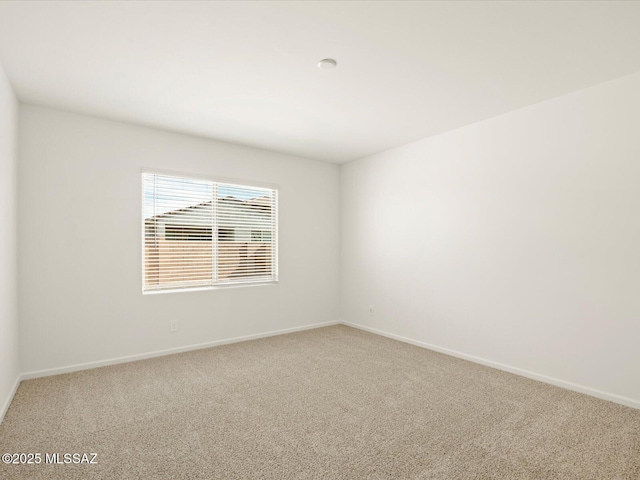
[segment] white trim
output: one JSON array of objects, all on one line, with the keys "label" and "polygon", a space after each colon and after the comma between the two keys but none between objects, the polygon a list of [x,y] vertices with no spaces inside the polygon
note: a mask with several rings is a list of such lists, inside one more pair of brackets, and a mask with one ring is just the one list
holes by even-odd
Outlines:
[{"label": "white trim", "polygon": [[71,365],[63,367],[27,372],[22,374],[21,379],[23,380],[55,375],[112,365],[130,362],[179,353],[222,345],[252,340],[274,336],[319,328],[340,324],[340,321],[330,321],[285,329],[244,336],[225,339],[179,347],[126,356],[103,360]]},{"label": "white trim", "polygon": [[0,425],[3,422],[5,415],[8,410],[18,389],[19,385],[23,378],[19,373],[16,378],[15,382],[8,396],[0,410]]},{"label": "white trim", "polygon": [[200,349],[280,335],[341,324],[434,351],[518,375],[538,381],[606,400],[633,408],[640,409],[640,401],[630,398],[532,372],[500,363],[431,344],[362,325],[340,320],[332,321],[238,337],[174,348],[98,361],[72,365],[64,367],[29,372],[19,375],[11,393],[0,411],[0,424],[10,404],[21,380],[30,379],[78,371],[129,362]]},{"label": "white trim", "polygon": [[197,292],[211,290],[221,290],[234,288],[276,285],[280,282],[277,280],[261,281],[248,281],[233,283],[220,283],[199,287],[175,288],[159,289],[143,291],[143,295],[152,295],[168,293],[187,292]]},{"label": "white trim", "polygon": [[630,398],[607,392],[540,374],[519,368],[467,354],[457,351],[416,340],[362,325],[344,321],[340,321],[343,325],[355,328],[403,342],[476,363],[552,385],[581,393],[630,407],[640,409],[640,401]]}]

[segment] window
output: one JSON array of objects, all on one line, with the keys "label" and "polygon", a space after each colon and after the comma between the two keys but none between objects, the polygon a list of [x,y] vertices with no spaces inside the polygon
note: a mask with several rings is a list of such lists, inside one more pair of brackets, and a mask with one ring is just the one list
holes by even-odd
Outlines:
[{"label": "window", "polygon": [[273,282],[277,281],[277,190],[266,188],[217,182],[203,179],[173,176],[155,173],[143,173],[144,262],[143,287],[144,292],[238,284]]}]

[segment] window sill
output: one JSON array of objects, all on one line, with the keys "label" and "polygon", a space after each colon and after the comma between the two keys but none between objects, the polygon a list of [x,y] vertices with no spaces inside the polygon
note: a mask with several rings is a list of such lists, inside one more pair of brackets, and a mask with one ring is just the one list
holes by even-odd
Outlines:
[{"label": "window sill", "polygon": [[184,288],[167,289],[143,291],[143,295],[154,295],[170,293],[195,292],[214,290],[221,290],[251,287],[257,287],[275,285],[279,283],[276,279],[272,281],[268,281],[250,282],[234,284],[234,283],[209,286]]}]

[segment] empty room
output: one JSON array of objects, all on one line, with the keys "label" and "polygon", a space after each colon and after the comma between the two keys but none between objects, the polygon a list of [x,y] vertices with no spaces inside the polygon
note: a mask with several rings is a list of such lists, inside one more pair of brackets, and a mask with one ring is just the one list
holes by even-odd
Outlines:
[{"label": "empty room", "polygon": [[0,2],[0,479],[119,480],[390,479],[640,479],[640,1],[16,1]]}]

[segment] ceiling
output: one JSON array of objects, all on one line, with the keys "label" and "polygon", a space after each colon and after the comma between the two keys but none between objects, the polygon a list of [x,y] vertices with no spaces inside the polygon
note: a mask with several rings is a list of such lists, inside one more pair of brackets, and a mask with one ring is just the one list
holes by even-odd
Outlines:
[{"label": "ceiling", "polygon": [[[399,1],[345,2],[149,2],[23,2],[0,1],[0,60],[21,102],[50,106],[333,162],[341,163],[475,122],[640,70],[640,2],[403,2]],[[328,56],[339,62],[335,70],[319,70],[315,64]]]}]

